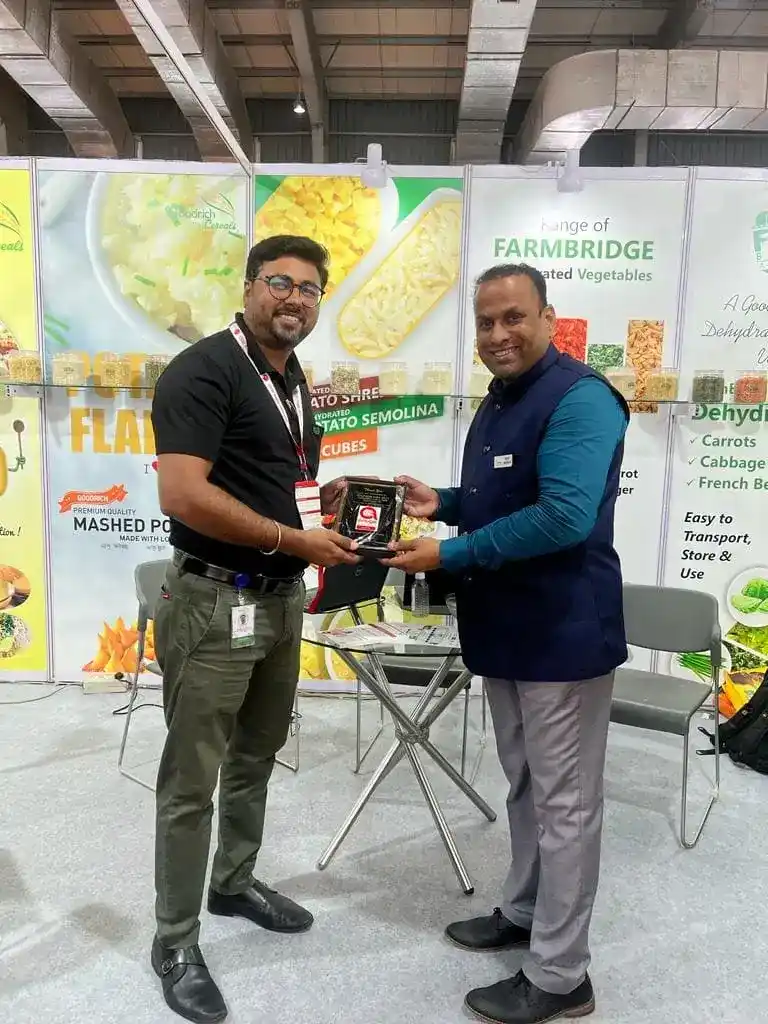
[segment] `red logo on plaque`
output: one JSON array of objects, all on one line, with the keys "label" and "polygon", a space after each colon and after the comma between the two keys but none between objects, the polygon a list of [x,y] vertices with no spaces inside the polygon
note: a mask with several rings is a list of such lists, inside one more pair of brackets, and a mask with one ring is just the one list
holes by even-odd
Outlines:
[{"label": "red logo on plaque", "polygon": [[369,505],[360,507],[358,513],[355,528],[357,532],[376,532],[379,526],[381,508],[376,506]]}]

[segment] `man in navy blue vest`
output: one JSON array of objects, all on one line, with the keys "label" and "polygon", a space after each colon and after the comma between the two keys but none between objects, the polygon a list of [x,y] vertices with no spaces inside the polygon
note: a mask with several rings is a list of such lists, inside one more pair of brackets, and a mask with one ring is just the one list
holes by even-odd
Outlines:
[{"label": "man in navy blue vest", "polygon": [[467,435],[460,488],[435,490],[407,476],[398,479],[407,486],[406,512],[458,526],[458,537],[442,542],[429,538],[400,543],[391,564],[413,573],[441,566],[457,575],[457,614],[464,664],[484,678],[494,722],[499,758],[510,784],[508,803],[512,860],[502,904],[491,915],[448,925],[447,936],[469,951],[522,947],[527,951],[522,970],[513,977],[467,994],[466,1005],[484,1020],[506,1024],[529,1024],[591,1013],[596,1003],[587,970],[590,961],[588,933],[598,882],[603,805],[603,775],[614,671],[627,657],[623,622],[621,568],[613,545],[614,511],[629,412],[623,398],[598,374],[551,345],[556,313],[548,303],[545,279],[536,269],[521,264],[494,266],[479,278],[474,295],[478,353],[495,377]]}]

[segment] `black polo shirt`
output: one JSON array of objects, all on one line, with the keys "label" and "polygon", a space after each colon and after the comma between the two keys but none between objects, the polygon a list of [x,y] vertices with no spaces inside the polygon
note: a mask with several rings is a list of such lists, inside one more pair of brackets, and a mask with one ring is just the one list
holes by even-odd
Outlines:
[{"label": "black polo shirt", "polygon": [[[301,476],[296,450],[283,419],[260,378],[228,329],[198,341],[173,359],[158,381],[151,411],[157,454],[188,454],[214,463],[208,480],[259,514],[291,527],[301,528],[293,487]],[[207,537],[172,519],[169,542],[176,548],[214,565],[240,572],[287,578],[301,573],[308,563],[287,555],[265,556],[254,548],[236,546]],[[296,430],[299,422],[289,401],[297,384],[301,389],[304,418],[304,444],[311,477],[317,477],[322,429],[315,424],[305,379],[295,354],[288,359],[284,377],[270,366],[240,314],[236,319],[246,337],[250,355],[260,372],[268,372]]]}]

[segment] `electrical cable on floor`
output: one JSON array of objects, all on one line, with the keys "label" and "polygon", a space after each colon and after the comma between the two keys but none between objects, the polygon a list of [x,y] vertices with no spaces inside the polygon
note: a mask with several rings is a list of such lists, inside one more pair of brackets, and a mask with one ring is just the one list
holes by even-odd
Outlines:
[{"label": "electrical cable on floor", "polygon": [[[137,711],[143,708],[151,707],[163,709],[163,705],[156,703],[141,703],[133,707],[133,712]],[[118,709],[113,710],[112,715],[115,716],[123,716],[127,715],[130,707],[130,702]],[[122,682],[125,678],[122,672],[115,673],[115,679]]]},{"label": "electrical cable on floor", "polygon": [[[133,706],[133,713],[143,708],[149,708],[149,707],[162,709],[163,705],[156,703],[144,703]],[[112,716],[122,716],[127,715],[130,705],[127,704],[122,707],[112,711]]]},{"label": "electrical cable on floor", "polygon": [[64,683],[54,684],[54,688],[50,691],[42,695],[34,697],[21,699],[21,700],[0,701],[0,706],[22,705],[41,701],[49,698],[66,688],[70,684]]}]

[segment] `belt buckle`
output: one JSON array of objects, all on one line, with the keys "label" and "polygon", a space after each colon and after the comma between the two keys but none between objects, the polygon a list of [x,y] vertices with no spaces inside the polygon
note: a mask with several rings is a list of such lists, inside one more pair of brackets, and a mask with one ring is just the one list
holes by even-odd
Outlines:
[{"label": "belt buckle", "polygon": [[263,596],[267,591],[270,582],[267,577],[261,576],[254,580],[251,585],[250,589],[260,596]]}]

